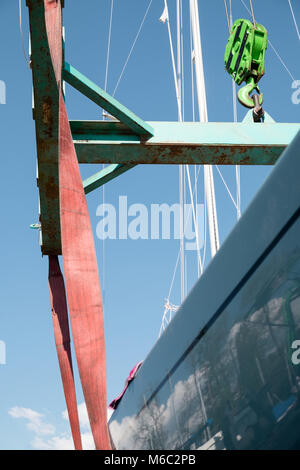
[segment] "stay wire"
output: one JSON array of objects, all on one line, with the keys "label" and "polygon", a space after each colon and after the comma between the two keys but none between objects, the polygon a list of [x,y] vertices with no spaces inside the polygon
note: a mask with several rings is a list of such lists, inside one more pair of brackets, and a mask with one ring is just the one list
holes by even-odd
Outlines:
[{"label": "stay wire", "polygon": [[253,3],[252,5],[252,0],[249,0],[250,4],[251,13],[254,27],[256,27],[256,22],[254,14]]},{"label": "stay wire", "polygon": [[30,60],[28,56],[27,55],[25,48],[23,31],[22,24],[22,7],[21,0],[19,0],[19,25],[21,40],[23,53],[27,64],[30,69]]},{"label": "stay wire", "polygon": [[227,0],[224,0],[224,4],[225,8],[226,16],[228,27],[228,28],[229,34],[231,30],[230,25],[229,15],[227,3]]},{"label": "stay wire", "polygon": [[149,11],[152,4],[153,0],[150,0],[150,1],[147,8],[141,23],[138,30],[127,58],[124,64],[121,72],[112,95],[114,97],[124,73],[128,63],[133,51],[140,34],[145,21],[147,17]]},{"label": "stay wire", "polygon": [[292,0],[288,0],[289,5],[291,12],[294,23],[296,30],[299,41],[300,39],[300,34],[299,29],[295,15],[291,1]]},{"label": "stay wire", "polygon": [[[270,46],[285,69],[293,81],[295,80],[294,76],[292,74],[282,58],[270,40],[269,38],[268,41],[268,42]],[[240,0],[243,5],[250,15],[251,15],[251,12],[245,3],[244,0]]]}]

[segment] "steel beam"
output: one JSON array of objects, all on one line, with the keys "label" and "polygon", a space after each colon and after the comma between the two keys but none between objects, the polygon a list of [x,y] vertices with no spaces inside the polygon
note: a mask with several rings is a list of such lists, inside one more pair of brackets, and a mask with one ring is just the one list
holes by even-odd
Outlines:
[{"label": "steel beam", "polygon": [[100,121],[84,122],[77,121],[75,125],[72,121],[71,126],[73,138],[79,163],[89,163],[138,164],[210,164],[229,165],[233,164],[250,165],[271,165],[275,163],[283,151],[289,144],[300,130],[300,124],[264,123],[207,123],[153,122],[149,123],[154,130],[154,136],[146,142],[140,142],[132,135],[123,140],[122,131],[118,123],[109,122],[110,128],[108,132],[106,123]]},{"label": "steel beam", "polygon": [[[59,88],[56,81],[61,82],[61,61],[55,69],[53,65],[49,47],[49,42],[53,41],[54,28],[51,24],[51,18],[54,10],[50,7],[45,11],[44,0],[26,0],[29,8],[29,17],[31,41],[31,66],[33,75],[34,91],[34,116],[36,127],[37,155],[38,163],[38,176],[37,183],[39,188],[40,208],[40,220],[42,227],[42,254],[56,255],[61,253],[59,205],[58,158],[59,152],[58,141],[59,135],[58,126],[59,104]],[[61,14],[57,16],[61,23]],[[57,48],[61,51],[60,43]]]},{"label": "steel beam", "polygon": [[86,195],[95,189],[96,189],[120,175],[127,171],[136,165],[116,164],[112,164],[83,181],[83,186]]},{"label": "steel beam", "polygon": [[145,122],[111,96],[85,76],[65,61],[63,72],[63,79],[72,86],[105,110],[118,119],[132,130],[144,140],[146,140],[153,136],[153,131],[150,125]]}]

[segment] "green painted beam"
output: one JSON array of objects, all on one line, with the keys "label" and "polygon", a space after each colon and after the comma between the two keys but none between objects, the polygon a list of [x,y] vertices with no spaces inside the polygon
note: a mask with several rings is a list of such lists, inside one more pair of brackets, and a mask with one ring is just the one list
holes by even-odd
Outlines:
[{"label": "green painted beam", "polygon": [[136,165],[112,164],[83,181],[83,185],[86,195],[95,189],[100,187],[113,179],[127,171]]},{"label": "green painted beam", "polygon": [[[245,123],[252,123],[253,125],[253,109],[250,109],[246,114],[242,122]],[[276,122],[265,110],[264,119],[264,123],[274,123]]]},{"label": "green painted beam", "polygon": [[72,86],[108,112],[127,126],[139,136],[142,140],[146,140],[153,136],[153,132],[152,127],[141,119],[111,96],[85,76],[65,61],[63,72],[63,79]]},{"label": "green painted beam", "polygon": [[[154,136],[146,142],[142,143],[135,141],[122,140],[122,131],[111,123],[109,134],[102,121],[90,123],[86,122],[77,122],[77,130],[72,133],[78,159],[80,163],[145,164],[212,164],[271,165],[275,163],[281,154],[300,130],[300,124],[264,123],[201,123],[153,122],[149,123],[154,130]],[[83,129],[91,127],[93,131],[85,133]],[[70,128],[74,128],[72,122]]]},{"label": "green painted beam", "polygon": [[116,121],[80,121],[76,120],[74,121],[70,121],[70,126],[73,137],[77,140],[107,140],[124,141],[140,143],[141,140],[139,136],[124,124],[120,122]]}]

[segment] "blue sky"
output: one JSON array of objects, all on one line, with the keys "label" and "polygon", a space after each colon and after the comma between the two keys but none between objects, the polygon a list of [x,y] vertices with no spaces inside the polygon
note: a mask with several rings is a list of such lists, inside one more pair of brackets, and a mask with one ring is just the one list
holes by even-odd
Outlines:
[{"label": "blue sky", "polygon": [[[6,84],[6,104],[0,104],[2,177],[1,192],[2,227],[0,236],[1,268],[0,275],[1,291],[0,340],[6,343],[6,365],[0,365],[0,449],[65,448],[71,444],[53,337],[47,281],[48,270],[47,259],[41,257],[37,234],[28,227],[38,219],[38,193],[35,181],[36,173],[35,129],[31,111],[32,79],[23,54],[21,45],[17,0],[2,0],[0,6],[0,80]],[[164,301],[168,294],[179,247],[177,240],[109,240],[105,242],[104,259],[102,242],[95,238],[105,302],[104,307],[106,333],[108,397],[109,401],[118,395],[131,368],[146,356],[157,338],[160,327]],[[115,97],[146,120],[177,120],[177,113],[167,29],[159,20],[163,10],[163,0],[154,0]],[[265,109],[278,121],[295,122],[299,120],[300,104],[292,104],[292,83],[300,78],[300,45],[287,0],[254,0],[256,19],[267,27],[271,41],[285,64],[285,68],[270,46],[267,52],[266,75],[260,83],[265,97]],[[98,84],[104,87],[110,0],[65,0],[64,23],[66,30],[66,59]],[[209,121],[229,121],[233,120],[231,81],[224,71],[223,58],[228,32],[222,0],[199,1],[209,116]],[[178,203],[178,168],[174,166],[139,166],[108,184],[105,189],[105,202],[117,205],[119,195],[127,196],[129,204]],[[148,4],[149,0],[115,0],[107,91],[113,91]],[[235,210],[219,176],[215,172],[216,192],[221,242],[226,237],[236,220]],[[67,86],[66,101],[70,119],[102,119],[98,107]],[[269,168],[245,168],[241,170],[242,212],[270,172]],[[185,120],[192,120],[189,43],[188,0],[183,0],[185,45]],[[95,211],[102,200],[102,191],[98,190],[87,196],[94,233],[99,221]],[[195,281],[195,254],[187,253],[187,284],[189,290]],[[92,445],[85,411],[81,404],[80,411],[82,427],[87,447]],[[232,0],[233,18],[249,16],[240,0]],[[234,195],[234,167],[221,169]],[[28,12],[22,0],[24,38],[26,47],[28,42]],[[179,304],[179,273],[177,271],[171,301]],[[175,0],[169,0],[171,25],[174,36]],[[296,18],[300,24],[300,3],[294,0],[293,4]],[[78,403],[84,403],[76,372]],[[98,168],[81,168],[84,177],[98,170]],[[245,110],[238,106],[239,121],[244,117]]]}]

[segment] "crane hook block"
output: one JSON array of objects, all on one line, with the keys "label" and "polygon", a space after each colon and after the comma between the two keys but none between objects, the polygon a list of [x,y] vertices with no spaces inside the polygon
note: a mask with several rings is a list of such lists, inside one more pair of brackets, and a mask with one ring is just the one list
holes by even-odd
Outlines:
[{"label": "crane hook block", "polygon": [[[241,89],[238,94],[239,101],[245,106],[249,108],[254,108],[255,104],[253,99],[249,94],[254,90],[260,91],[257,84],[265,72],[265,54],[268,42],[267,37],[267,31],[265,27],[257,23],[254,26],[249,20],[239,19],[234,22],[225,51],[225,68],[237,84],[240,85],[245,81],[247,85]],[[261,105],[264,97],[260,93],[260,103]]]}]

